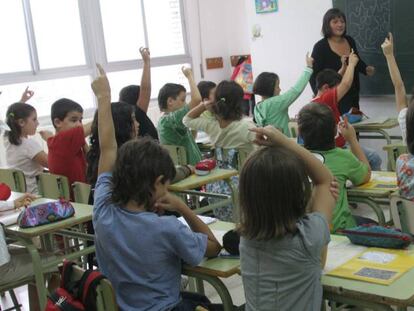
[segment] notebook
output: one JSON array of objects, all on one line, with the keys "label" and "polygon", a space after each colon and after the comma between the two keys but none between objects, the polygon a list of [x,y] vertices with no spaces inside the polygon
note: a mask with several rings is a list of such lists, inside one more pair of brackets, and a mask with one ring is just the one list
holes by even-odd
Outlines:
[{"label": "notebook", "polygon": [[[208,225],[217,221],[217,219],[212,217],[207,216],[197,215],[197,217],[207,225]],[[176,218],[185,225],[188,226],[188,225],[185,219],[181,216],[182,217]]]}]

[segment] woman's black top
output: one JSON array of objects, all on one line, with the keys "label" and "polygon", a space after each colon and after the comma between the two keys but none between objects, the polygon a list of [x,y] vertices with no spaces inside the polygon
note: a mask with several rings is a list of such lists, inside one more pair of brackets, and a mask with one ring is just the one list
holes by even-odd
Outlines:
[{"label": "woman's black top", "polygon": [[[331,69],[338,71],[342,65],[340,56],[331,49],[327,38],[323,38],[315,44],[312,53],[312,57],[314,60],[313,73],[310,79],[310,84],[315,95],[318,91],[316,85],[316,77],[319,72],[325,69]],[[352,85],[347,94],[343,97],[339,103],[339,107],[341,114],[348,112],[353,107],[359,108],[359,89],[360,91],[359,73],[362,73],[366,75],[366,69],[367,65],[360,59],[356,68]],[[349,36],[345,35],[345,38],[348,42],[350,46],[359,57],[355,41]]]}]

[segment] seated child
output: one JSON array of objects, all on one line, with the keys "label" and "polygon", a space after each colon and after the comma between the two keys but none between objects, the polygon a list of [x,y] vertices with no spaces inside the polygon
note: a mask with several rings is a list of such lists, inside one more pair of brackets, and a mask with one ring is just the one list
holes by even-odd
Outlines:
[{"label": "seated child", "polygon": [[407,134],[406,131],[406,118],[407,112],[408,102],[406,94],[405,86],[400,73],[394,54],[394,50],[393,37],[390,32],[387,38],[386,37],[384,42],[381,46],[386,59],[392,82],[394,87],[396,99],[396,104],[398,115],[398,120],[401,129],[403,141],[405,142]]},{"label": "seated child", "polygon": [[5,131],[5,137],[6,159],[8,167],[20,170],[24,173],[27,187],[26,191],[30,193],[38,193],[37,182],[36,177],[42,173],[43,169],[48,167],[48,157],[43,148],[36,140],[28,137],[35,135],[37,127],[39,124],[36,111],[34,107],[22,102],[9,105],[6,115],[6,122],[11,131]]},{"label": "seated child", "polygon": [[[187,127],[193,130],[203,131],[209,136],[211,141],[215,148],[219,168],[226,168],[239,169],[237,166],[238,153],[249,154],[256,148],[253,142],[255,134],[250,130],[255,127],[254,123],[244,118],[242,110],[243,90],[240,85],[233,81],[221,81],[216,89],[214,102],[203,102],[193,109],[184,117],[183,122]],[[232,221],[232,206],[226,206],[214,210],[215,216],[223,220]],[[210,191],[228,194],[232,192],[225,182],[219,182],[214,184]],[[211,110],[216,118],[204,118],[199,116],[207,110]],[[235,177],[231,179],[237,187],[239,178]]]},{"label": "seated child", "polygon": [[63,98],[53,103],[51,110],[51,119],[56,131],[55,136],[48,133],[43,133],[43,137],[47,142],[49,151],[48,156],[48,162],[50,173],[62,175],[67,177],[70,185],[74,182],[86,182],[86,162],[85,155],[87,151],[87,147],[85,139],[91,132],[91,122],[82,126],[83,112],[82,107],[77,103],[69,99]]},{"label": "seated child", "polygon": [[335,147],[335,136],[337,132],[337,125],[332,111],[328,106],[312,103],[303,107],[300,111],[298,117],[298,124],[299,132],[304,141],[304,147],[313,152],[320,155],[326,167],[328,167],[339,183],[340,194],[333,212],[332,225],[332,232],[342,229],[350,228],[363,223],[372,223],[375,221],[361,217],[352,215],[348,205],[346,186],[346,180],[351,180],[354,185],[359,185],[368,182],[371,176],[371,172],[368,161],[363,151],[358,142],[354,128],[346,122],[339,124],[339,129],[343,137],[350,147],[350,151],[345,149]]},{"label": "seated child", "polygon": [[[248,158],[241,171],[239,188],[240,198],[240,231],[241,235],[240,248],[241,271],[246,301],[245,311],[260,310],[321,310],[322,294],[321,274],[326,261],[327,247],[330,240],[329,225],[335,201],[330,189],[330,185],[333,178],[330,172],[313,155],[271,126],[254,129],[257,134],[256,142],[264,147],[255,152]],[[313,195],[308,177],[312,179],[313,186]],[[305,211],[310,207],[310,212]]]},{"label": "seated child", "polygon": [[[198,88],[203,102],[207,101],[211,102],[215,100],[215,91],[217,86],[215,82],[209,81],[200,81],[197,85]],[[200,116],[210,118],[215,118],[213,114],[209,111],[206,111]]]},{"label": "seated child", "polygon": [[[100,147],[100,156],[98,168],[98,178],[96,183],[93,222],[96,234],[95,241],[98,263],[102,273],[108,277],[114,287],[118,304],[122,310],[181,310],[180,306],[189,303],[180,296],[180,280],[182,261],[192,265],[198,265],[205,256],[216,256],[221,247],[208,227],[177,197],[168,193],[167,188],[175,173],[174,165],[167,151],[152,140],[145,138],[125,142],[118,151],[111,109],[109,83],[102,68],[99,65],[100,76],[91,84],[98,101],[98,128]],[[185,226],[173,216],[160,216],[164,210],[178,211],[190,226]]]},{"label": "seated child", "polygon": [[[318,92],[315,98],[313,98],[312,102],[328,105],[334,114],[335,120],[337,124],[340,122],[341,116],[338,103],[348,91],[352,87],[354,72],[359,60],[357,55],[352,51],[348,59],[348,64],[343,77],[338,73],[331,69],[322,70],[316,77],[316,84]],[[381,170],[381,166],[382,160],[376,151],[372,149],[364,147],[361,147],[368,159],[371,168],[375,171]],[[345,140],[340,133],[337,133],[335,141],[337,147],[344,148],[346,144]]]},{"label": "seated child", "polygon": [[168,145],[176,145],[185,147],[186,151],[188,164],[195,165],[202,159],[201,153],[190,131],[182,122],[184,116],[193,108],[201,102],[201,97],[195,83],[191,69],[187,68],[182,68],[183,72],[187,79],[190,85],[191,96],[191,100],[188,106],[185,102],[186,94],[186,89],[182,85],[171,83],[166,84],[159,90],[158,101],[160,111],[165,113],[161,117],[158,123],[158,131],[161,144]]},{"label": "seated child", "polygon": [[262,101],[257,104],[254,111],[254,114],[257,125],[262,126],[271,125],[280,129],[282,133],[290,137],[290,134],[288,126],[289,118],[288,109],[291,106],[304,90],[313,72],[312,68],[313,64],[313,59],[306,54],[306,66],[301,76],[294,86],[285,93],[281,94],[280,83],[279,77],[275,73],[265,72],[259,74],[254,83],[253,90],[254,94],[262,96]]},{"label": "seated child", "polygon": [[135,107],[135,115],[136,119],[140,126],[139,134],[140,138],[148,135],[154,139],[158,141],[158,134],[156,128],[147,114],[150,102],[151,96],[150,54],[149,49],[147,48],[140,48],[141,57],[144,63],[143,71],[140,86],[136,85],[130,85],[125,87],[120,91],[119,96],[119,101],[127,103]]}]

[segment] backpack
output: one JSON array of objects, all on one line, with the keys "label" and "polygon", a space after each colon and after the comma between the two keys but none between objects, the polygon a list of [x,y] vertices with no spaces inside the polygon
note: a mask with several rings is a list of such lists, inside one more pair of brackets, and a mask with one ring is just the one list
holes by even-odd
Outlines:
[{"label": "backpack", "polygon": [[84,310],[92,311],[97,310],[96,305],[96,288],[101,280],[105,278],[99,271],[89,270],[85,271],[80,280],[76,281],[70,281],[70,277],[72,273],[74,262],[64,260],[63,267],[61,273],[61,283],[59,288],[58,288],[52,293],[48,295],[45,311],[86,311]]}]

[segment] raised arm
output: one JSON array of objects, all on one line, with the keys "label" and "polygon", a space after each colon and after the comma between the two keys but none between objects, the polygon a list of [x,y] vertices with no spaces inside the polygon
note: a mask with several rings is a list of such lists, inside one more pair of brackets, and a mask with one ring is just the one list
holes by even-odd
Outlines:
[{"label": "raised arm", "polygon": [[317,211],[324,215],[327,222],[330,223],[332,216],[332,212],[335,205],[335,200],[330,189],[331,184],[333,180],[333,177],[329,170],[313,155],[307,150],[288,138],[272,126],[268,126],[264,128],[254,128],[250,130],[256,133],[256,138],[255,143],[265,146],[281,146],[289,150],[299,156],[304,162],[307,172],[313,183],[313,190],[312,211]]},{"label": "raised arm", "polygon": [[357,65],[359,60],[357,55],[352,50],[350,55],[349,56],[348,61],[348,65],[346,69],[345,73],[340,83],[337,88],[337,101],[339,102],[347,92],[348,92],[352,85],[354,77],[355,72],[355,68]]},{"label": "raised arm", "polygon": [[97,64],[99,75],[92,83],[92,88],[98,100],[98,134],[100,145],[100,155],[98,167],[98,176],[102,173],[111,171],[116,159],[117,150],[117,146],[114,126],[111,108],[111,94],[109,82],[106,76],[106,74],[101,65]]},{"label": "raised arm", "polygon": [[30,90],[29,89],[28,85],[25,90],[22,94],[20,101],[20,102],[25,103],[31,98],[33,97],[34,93],[34,91]]},{"label": "raised arm", "polygon": [[147,113],[151,97],[151,79],[150,56],[150,52],[148,48],[143,48],[142,46],[139,50],[141,54],[144,65],[142,74],[140,88],[140,92],[139,97],[136,104],[142,110],[146,113]]},{"label": "raised arm", "polygon": [[393,85],[395,90],[396,102],[397,111],[399,112],[408,106],[405,87],[395,58],[393,48],[394,48],[393,43],[393,36],[390,32],[387,39],[386,37],[381,47],[386,58],[387,63]]},{"label": "raised arm", "polygon": [[182,71],[184,75],[187,79],[189,83],[190,86],[191,98],[189,105],[190,106],[190,110],[197,106],[202,100],[201,95],[195,82],[191,68],[182,67]]},{"label": "raised arm", "polygon": [[89,122],[83,125],[84,135],[86,137],[90,135],[91,134],[92,126],[92,122],[93,121]]}]

